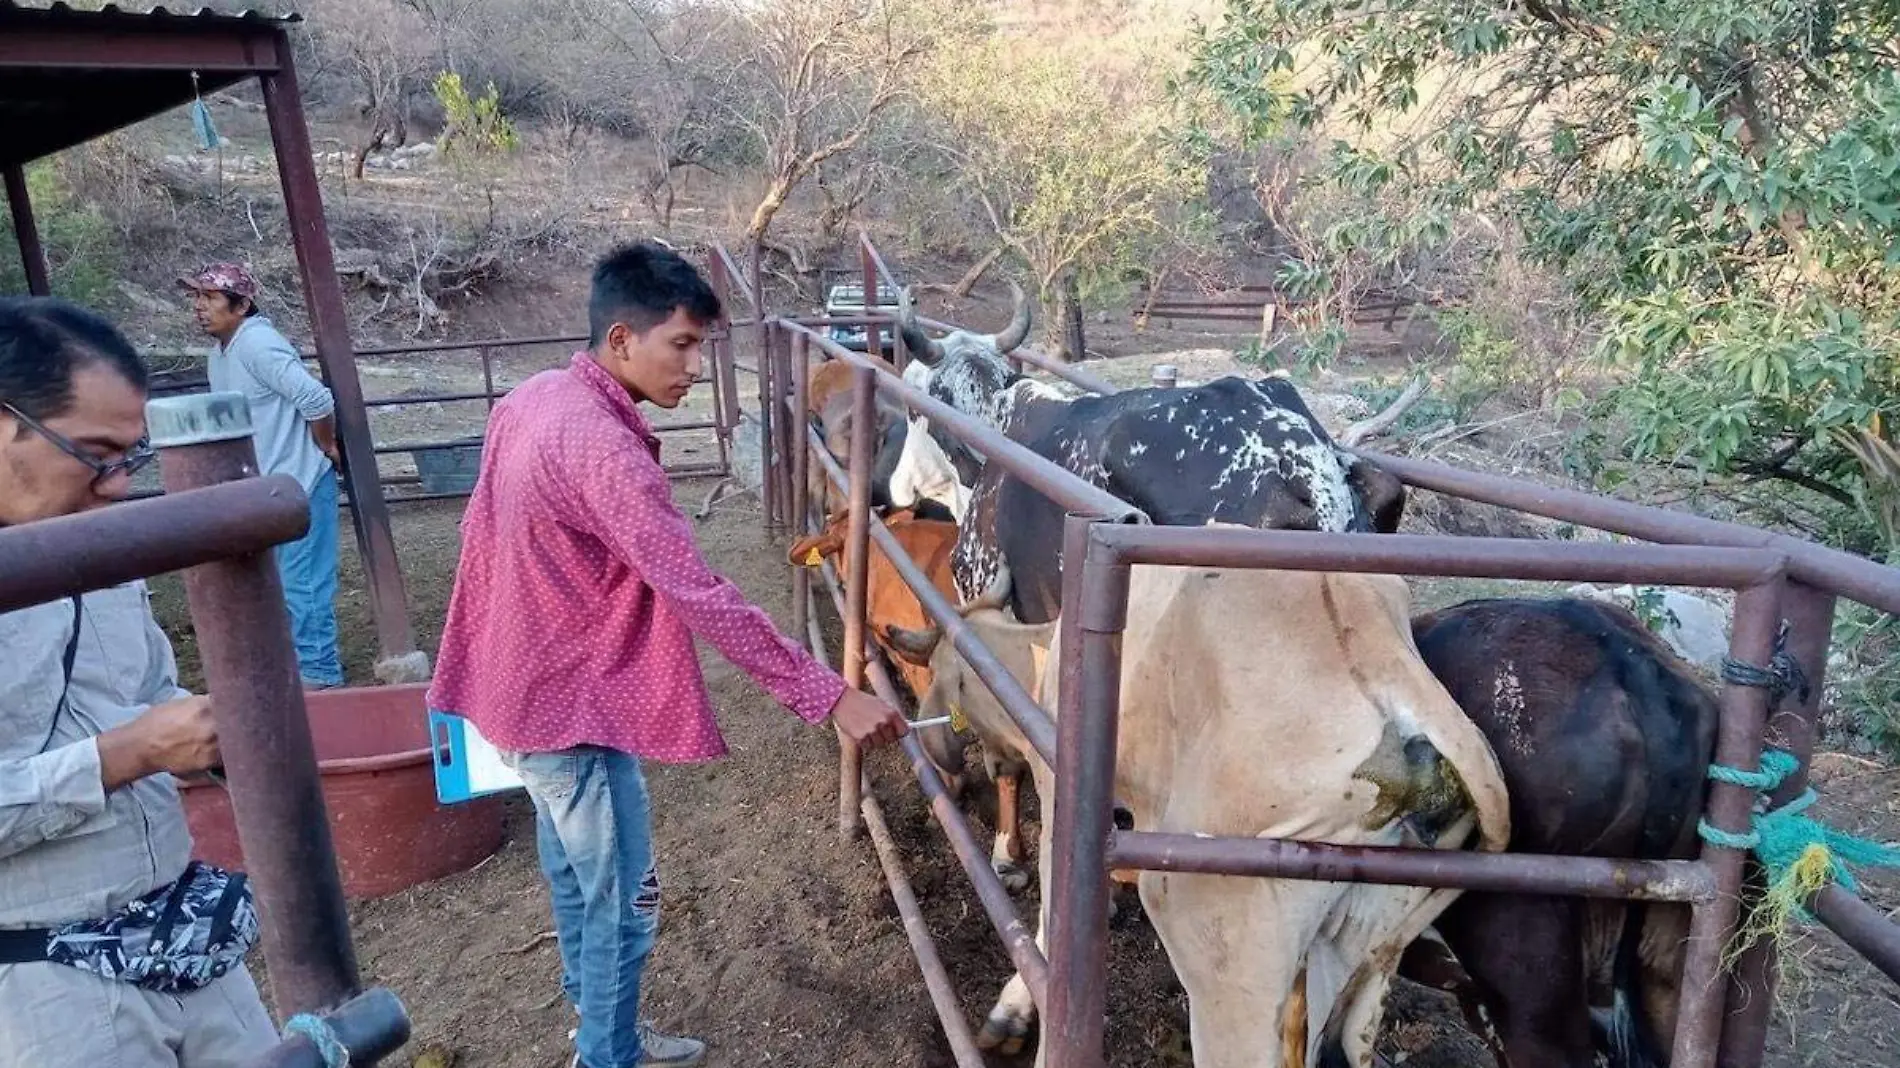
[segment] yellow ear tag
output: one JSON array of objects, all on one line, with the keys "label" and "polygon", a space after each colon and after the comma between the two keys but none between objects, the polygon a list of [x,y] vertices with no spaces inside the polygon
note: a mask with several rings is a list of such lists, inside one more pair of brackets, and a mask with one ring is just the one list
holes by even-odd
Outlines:
[{"label": "yellow ear tag", "polygon": [[968,730],[969,724],[959,705],[953,703],[950,707],[950,726],[954,732],[962,733]]},{"label": "yellow ear tag", "polygon": [[803,561],[803,566],[810,567],[817,567],[822,565],[823,556],[814,545],[807,553]]}]

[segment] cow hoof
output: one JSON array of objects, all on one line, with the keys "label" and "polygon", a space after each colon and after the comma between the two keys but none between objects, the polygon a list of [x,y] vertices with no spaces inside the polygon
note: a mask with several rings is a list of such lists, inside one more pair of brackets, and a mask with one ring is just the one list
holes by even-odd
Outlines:
[{"label": "cow hoof", "polygon": [[984,1022],[976,1038],[977,1046],[983,1051],[1011,1057],[1021,1054],[1026,1047],[1030,1031],[1033,1026],[1033,1019],[1015,1017],[999,1007]]},{"label": "cow hoof", "polygon": [[1018,893],[1028,888],[1030,881],[1030,875],[1024,867],[1007,861],[992,861],[992,867],[1007,891],[1014,893]]}]

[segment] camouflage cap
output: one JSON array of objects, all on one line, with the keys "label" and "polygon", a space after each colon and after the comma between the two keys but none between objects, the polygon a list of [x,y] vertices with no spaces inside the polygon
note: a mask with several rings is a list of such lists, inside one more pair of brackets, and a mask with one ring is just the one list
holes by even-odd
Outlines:
[{"label": "camouflage cap", "polygon": [[232,262],[210,264],[195,274],[184,275],[179,278],[180,285],[199,291],[220,291],[255,300],[259,289],[256,280],[244,265]]}]

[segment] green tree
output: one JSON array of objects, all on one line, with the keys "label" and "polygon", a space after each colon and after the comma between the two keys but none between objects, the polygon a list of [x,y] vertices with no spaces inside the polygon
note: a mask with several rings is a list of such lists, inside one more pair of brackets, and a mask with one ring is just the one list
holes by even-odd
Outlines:
[{"label": "green tree", "polygon": [[1030,271],[1047,307],[1072,275],[1084,294],[1116,283],[1151,259],[1162,246],[1196,236],[1201,217],[1195,209],[1208,181],[1205,158],[1168,132],[1174,118],[1157,61],[1145,56],[1122,71],[1073,49],[1016,47],[1004,39],[991,39],[963,50],[936,55],[921,93],[942,126],[937,145],[955,181],[968,191],[999,241],[1017,254]]},{"label": "green tree", "polygon": [[[1504,5],[1447,0],[1399,0],[1371,7],[1310,0],[1230,0],[1225,21],[1200,33],[1192,76],[1254,139],[1303,128],[1334,140],[1322,180],[1405,212],[1360,221],[1385,239],[1427,239],[1472,212],[1516,226],[1531,258],[1559,272],[1601,327],[1600,352],[1623,373],[1607,400],[1628,428],[1624,459],[1687,465],[1708,473],[1799,485],[1819,496],[1834,515],[1864,515],[1869,471],[1850,444],[1893,427],[1900,414],[1900,78],[1896,68],[1900,7],[1875,0],[1602,0]],[[1840,537],[1864,552],[1896,537],[1864,524]]]}]

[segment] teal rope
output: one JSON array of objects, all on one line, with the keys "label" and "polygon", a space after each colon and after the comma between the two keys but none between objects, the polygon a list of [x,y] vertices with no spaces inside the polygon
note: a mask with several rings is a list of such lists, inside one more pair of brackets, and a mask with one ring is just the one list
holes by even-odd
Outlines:
[{"label": "teal rope", "polygon": [[[1758,810],[1750,815],[1751,830],[1743,833],[1728,832],[1699,820],[1698,832],[1705,841],[1720,847],[1753,851],[1775,883],[1791,868],[1810,845],[1820,844],[1829,851],[1831,879],[1851,892],[1858,892],[1859,885],[1850,866],[1900,868],[1900,849],[1838,831],[1802,814],[1820,799],[1811,787],[1790,803],[1769,811],[1759,811],[1766,798],[1757,801]],[[1799,768],[1799,760],[1786,751],[1768,747],[1762,754],[1759,771],[1750,771],[1712,763],[1707,774],[1714,781],[1745,787],[1764,795],[1775,789]]]},{"label": "teal rope", "polygon": [[350,1068],[351,1054],[327,1021],[319,1016],[307,1013],[294,1016],[286,1022],[283,1032],[286,1037],[300,1035],[308,1039],[316,1048],[323,1060],[326,1068]]}]

